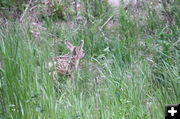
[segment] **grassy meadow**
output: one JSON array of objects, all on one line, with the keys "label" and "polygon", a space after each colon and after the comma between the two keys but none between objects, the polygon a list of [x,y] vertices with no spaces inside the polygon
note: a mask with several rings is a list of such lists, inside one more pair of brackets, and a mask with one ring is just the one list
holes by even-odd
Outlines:
[{"label": "grassy meadow", "polygon": [[[31,33],[31,29],[28,20],[22,25],[17,19],[13,21],[9,20],[8,24],[1,24],[0,29],[0,119],[164,119],[165,112],[165,104],[175,104],[180,103],[180,14],[179,1],[175,0],[168,4],[169,6],[168,11],[163,9],[165,13],[172,12],[171,20],[167,21],[162,20],[162,16],[159,9],[152,7],[148,4],[144,4],[143,11],[143,19],[129,11],[122,6],[118,8],[113,8],[105,2],[98,0],[81,0],[85,10],[81,14],[86,20],[79,22],[75,19],[76,13],[69,10],[65,11],[63,19],[57,15],[60,11],[63,5],[67,5],[67,0],[59,4],[55,4],[57,8],[53,16],[44,16],[40,19],[46,29],[42,31],[40,37],[36,38]],[[53,56],[57,56],[65,54],[69,52],[65,47],[63,43],[66,39],[75,45],[79,45],[80,40],[84,40],[84,47],[85,57],[81,60],[79,70],[73,73],[74,80],[71,84],[68,80],[66,76],[57,76],[57,82],[54,82],[49,74],[48,63]]]}]

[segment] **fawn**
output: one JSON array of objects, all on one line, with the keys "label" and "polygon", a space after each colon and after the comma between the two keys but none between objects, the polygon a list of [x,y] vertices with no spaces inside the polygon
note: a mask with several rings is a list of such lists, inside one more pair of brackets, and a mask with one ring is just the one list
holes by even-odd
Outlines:
[{"label": "fawn", "polygon": [[[53,58],[53,63],[56,69],[55,70],[53,73],[53,80],[56,80],[56,75],[60,75],[59,76],[63,74],[67,75],[70,79],[72,78],[72,74],[74,70],[77,70],[80,62],[80,59],[84,57],[85,53],[83,51],[84,42],[82,39],[81,42],[79,46],[75,46],[70,43],[71,42],[65,41],[64,43],[66,47],[70,50],[70,53],[62,56],[57,56]],[[52,65],[51,63],[50,65]]]}]

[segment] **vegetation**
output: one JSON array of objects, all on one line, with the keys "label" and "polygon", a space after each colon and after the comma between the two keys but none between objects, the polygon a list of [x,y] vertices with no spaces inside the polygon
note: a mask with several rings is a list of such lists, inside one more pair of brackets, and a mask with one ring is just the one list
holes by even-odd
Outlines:
[{"label": "vegetation", "polygon": [[[171,1],[161,8],[155,8],[151,3],[145,2],[141,8],[143,10],[141,15],[139,16],[131,12],[130,8],[126,9],[122,6],[118,8],[112,8],[107,1],[95,0],[81,0],[80,2],[84,9],[80,11],[81,21],[77,21],[78,12],[78,8],[70,7],[65,10],[66,6],[70,6],[70,1],[55,2],[48,8],[51,12],[44,13],[38,18],[45,28],[38,37],[32,34],[32,28],[28,20],[21,24],[18,19],[27,7],[20,6],[19,16],[12,22],[5,14],[6,24],[2,24],[0,28],[0,118],[5,119],[155,119],[164,118],[164,108],[165,104],[177,104],[180,100],[180,21],[180,1],[176,0]],[[68,52],[64,47],[63,40],[68,40],[74,44],[78,44],[80,40],[84,40],[85,57],[81,61],[80,69],[74,73],[74,83],[68,83],[66,76],[58,77],[58,83],[53,81],[48,69],[47,64],[51,57],[61,55]],[[12,2],[4,1],[0,2],[0,7],[7,8],[16,4],[16,0]],[[40,4],[39,8],[46,8]],[[21,3],[28,5],[28,2]],[[4,14],[3,9],[0,13]]]}]

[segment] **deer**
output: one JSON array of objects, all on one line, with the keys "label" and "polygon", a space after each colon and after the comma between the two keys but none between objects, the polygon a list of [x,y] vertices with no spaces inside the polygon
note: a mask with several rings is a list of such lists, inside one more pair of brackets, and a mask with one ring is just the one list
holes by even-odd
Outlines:
[{"label": "deer", "polygon": [[57,75],[60,76],[64,74],[70,79],[72,79],[72,75],[74,71],[79,69],[79,65],[80,61],[84,56],[85,54],[83,50],[84,42],[82,39],[79,46],[75,46],[70,43],[69,41],[65,41],[64,43],[67,49],[69,49],[70,52],[67,54],[61,56],[57,56],[52,58],[53,59],[53,63],[50,63],[49,64],[50,67],[52,67],[52,64],[55,66],[55,71],[53,71],[53,80],[56,81],[56,77]]}]

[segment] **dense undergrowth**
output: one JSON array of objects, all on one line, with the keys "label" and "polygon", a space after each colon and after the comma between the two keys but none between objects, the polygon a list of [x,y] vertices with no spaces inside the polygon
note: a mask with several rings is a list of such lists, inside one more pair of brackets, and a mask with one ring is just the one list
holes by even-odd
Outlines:
[{"label": "dense undergrowth", "polygon": [[[180,17],[179,1],[172,1],[169,5],[169,9],[163,11],[167,15],[172,12],[171,21],[163,21],[158,9],[146,5],[144,10],[146,13],[142,20],[135,17],[122,7],[114,11],[113,8],[107,9],[109,7],[106,2],[102,2],[86,0],[81,3],[83,3],[86,11],[81,13],[87,20],[85,24],[79,24],[75,22],[75,27],[72,28],[67,25],[58,25],[51,16],[42,19],[47,31],[43,31],[40,38],[35,38],[30,32],[31,28],[26,24],[23,28],[18,21],[8,23],[0,27],[0,118],[5,119],[96,119],[157,119],[164,118],[164,108],[165,104],[175,104],[180,102],[180,25],[179,21]],[[74,73],[74,83],[69,83],[65,77],[58,77],[59,84],[52,81],[52,77],[48,75],[47,63],[51,57],[67,53],[67,50],[64,48],[63,41],[67,40],[75,44],[79,44],[80,39],[85,41],[84,51],[86,55],[81,61],[80,70]],[[113,16],[110,21],[107,20]],[[60,22],[69,22],[67,20]]]}]

